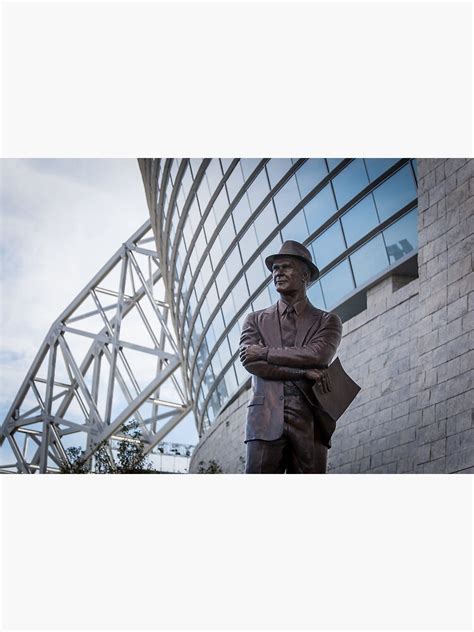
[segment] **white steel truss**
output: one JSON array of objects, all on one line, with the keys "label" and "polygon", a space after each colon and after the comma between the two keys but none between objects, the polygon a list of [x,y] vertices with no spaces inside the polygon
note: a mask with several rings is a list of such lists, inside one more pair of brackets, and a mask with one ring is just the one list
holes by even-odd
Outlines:
[{"label": "white steel truss", "polygon": [[85,452],[84,459],[92,457],[98,446],[106,440],[110,449],[120,440],[129,440],[121,431],[125,423],[133,419],[140,429],[146,454],[151,453],[171,430],[191,411],[192,405],[186,395],[181,370],[181,361],[175,339],[168,325],[169,308],[150,222],[146,221],[122,246],[55,321],[41,346],[3,423],[0,438],[0,446],[7,440],[12,455],[8,462],[0,465],[0,472],[43,473],[58,471],[68,463],[67,448],[73,446],[82,448]]}]

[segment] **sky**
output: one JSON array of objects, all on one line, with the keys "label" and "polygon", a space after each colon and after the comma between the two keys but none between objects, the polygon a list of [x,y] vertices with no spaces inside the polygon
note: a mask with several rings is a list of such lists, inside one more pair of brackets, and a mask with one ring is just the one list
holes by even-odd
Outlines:
[{"label": "sky", "polygon": [[[1,320],[0,349],[0,424],[4,418],[51,324],[110,257],[149,217],[143,186],[137,160],[131,159],[1,159],[0,164],[0,316]],[[195,444],[197,436],[192,418],[188,417],[166,437],[166,441]]]}]

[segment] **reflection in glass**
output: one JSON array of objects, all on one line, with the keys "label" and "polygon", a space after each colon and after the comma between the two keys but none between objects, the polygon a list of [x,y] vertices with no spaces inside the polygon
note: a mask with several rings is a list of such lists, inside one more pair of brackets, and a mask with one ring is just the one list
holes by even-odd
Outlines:
[{"label": "reflection in glass", "polygon": [[361,285],[387,267],[388,263],[388,259],[382,235],[378,235],[352,254],[350,258],[357,287]]},{"label": "reflection in glass", "polygon": [[325,299],[327,309],[330,309],[336,305],[343,297],[354,289],[354,284],[348,260],[346,258],[321,278],[321,284]]},{"label": "reflection in glass", "polygon": [[410,165],[407,165],[397,172],[373,191],[380,219],[380,221],[383,221],[415,199],[417,195],[415,184]]},{"label": "reflection in glass", "polygon": [[380,159],[365,159],[365,162],[368,174],[371,181],[375,180],[378,177],[386,171],[392,166],[400,159],[396,158],[392,158]]},{"label": "reflection in glass", "polygon": [[362,159],[356,159],[347,166],[337,175],[332,180],[338,207],[341,208],[363,189],[369,182],[364,163]]},{"label": "reflection in glass", "polygon": [[418,220],[417,209],[414,209],[394,223],[383,232],[390,264],[395,262],[414,250],[418,247],[418,230],[417,226]]},{"label": "reflection in glass", "polygon": [[311,200],[305,205],[305,214],[310,235],[320,227],[320,226],[336,212],[336,205],[330,184],[328,184]]},{"label": "reflection in glass", "polygon": [[302,198],[306,196],[328,173],[325,159],[308,159],[296,173],[296,177],[300,193]]},{"label": "reflection in glass", "polygon": [[341,253],[346,249],[341,228],[339,221],[337,221],[323,232],[317,239],[312,242],[313,253],[316,264],[320,270],[325,267]]},{"label": "reflection in glass", "polygon": [[273,198],[279,220],[282,221],[286,216],[300,201],[300,196],[294,175]]},{"label": "reflection in glass", "polygon": [[378,218],[372,194],[369,194],[347,212],[342,215],[341,220],[348,247],[359,240],[371,230],[378,225]]}]

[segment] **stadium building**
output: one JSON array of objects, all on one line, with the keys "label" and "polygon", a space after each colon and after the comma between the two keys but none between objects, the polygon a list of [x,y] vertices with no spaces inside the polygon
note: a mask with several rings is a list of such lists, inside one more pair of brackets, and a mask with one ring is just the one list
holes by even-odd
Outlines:
[{"label": "stadium building", "polygon": [[215,460],[224,472],[242,472],[245,452],[243,441],[246,406],[250,392],[250,377],[237,359],[241,326],[247,313],[266,307],[279,299],[263,261],[287,239],[299,240],[309,247],[322,275],[307,291],[312,303],[323,310],[336,311],[344,322],[343,339],[338,354],[350,375],[363,387],[360,394],[338,423],[330,452],[328,469],[332,472],[443,472],[474,471],[472,411],[472,275],[473,161],[458,159],[424,160],[398,159],[143,159],[139,161],[183,367],[185,384],[192,401],[200,441],[193,455],[191,470]]}]

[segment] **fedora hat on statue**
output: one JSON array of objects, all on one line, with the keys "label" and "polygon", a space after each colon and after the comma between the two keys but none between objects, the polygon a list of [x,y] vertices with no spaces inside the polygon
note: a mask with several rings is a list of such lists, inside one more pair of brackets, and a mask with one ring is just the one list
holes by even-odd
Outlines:
[{"label": "fedora hat on statue", "polygon": [[266,257],[265,263],[268,269],[272,272],[272,266],[275,260],[275,259],[285,257],[294,257],[305,263],[308,267],[310,271],[310,281],[315,281],[319,276],[319,270],[312,260],[311,252],[302,244],[296,241],[288,240],[283,243],[279,252],[276,254]]}]

